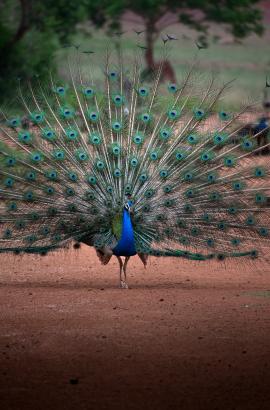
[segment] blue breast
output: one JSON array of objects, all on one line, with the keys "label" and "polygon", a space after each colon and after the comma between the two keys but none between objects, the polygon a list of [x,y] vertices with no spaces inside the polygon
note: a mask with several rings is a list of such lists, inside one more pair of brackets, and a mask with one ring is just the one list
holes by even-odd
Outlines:
[{"label": "blue breast", "polygon": [[136,253],[133,229],[129,211],[125,209],[124,208],[123,215],[123,219],[122,230],[120,239],[117,244],[113,250],[113,254],[117,256],[131,256],[136,255]]},{"label": "blue breast", "polygon": [[255,133],[257,133],[267,128],[268,127],[268,123],[266,118],[262,117],[259,122],[256,126],[255,129]]}]

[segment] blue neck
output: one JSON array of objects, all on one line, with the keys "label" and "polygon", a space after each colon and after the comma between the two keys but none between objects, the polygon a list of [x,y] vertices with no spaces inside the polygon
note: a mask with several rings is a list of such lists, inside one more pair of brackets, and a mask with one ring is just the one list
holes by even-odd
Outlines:
[{"label": "blue neck", "polygon": [[134,236],[132,224],[130,214],[128,210],[124,208],[123,212],[122,229],[121,235],[120,239],[117,244],[113,250],[114,255],[119,256],[131,256],[136,255]]}]

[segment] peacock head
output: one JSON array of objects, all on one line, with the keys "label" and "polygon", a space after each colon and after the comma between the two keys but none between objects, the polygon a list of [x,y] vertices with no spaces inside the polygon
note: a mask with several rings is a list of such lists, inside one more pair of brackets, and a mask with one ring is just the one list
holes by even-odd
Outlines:
[{"label": "peacock head", "polygon": [[125,197],[125,201],[124,208],[126,210],[130,213],[132,212],[133,203],[132,198],[130,193],[126,193]]}]

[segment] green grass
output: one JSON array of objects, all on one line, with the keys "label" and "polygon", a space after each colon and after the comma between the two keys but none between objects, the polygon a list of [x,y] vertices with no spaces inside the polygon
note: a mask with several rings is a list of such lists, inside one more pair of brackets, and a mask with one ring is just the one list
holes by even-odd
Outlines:
[{"label": "green grass", "polygon": [[259,297],[270,298],[270,290],[266,290],[264,291],[258,291],[244,292],[243,295]]},{"label": "green grass", "polygon": [[[209,48],[197,52],[197,48],[193,40],[182,39],[179,32],[179,40],[170,43],[169,48],[168,57],[174,68],[178,81],[184,75],[189,65],[196,55],[199,59],[198,72],[203,73],[209,77],[213,74],[218,77],[218,81],[223,82],[234,80],[229,93],[225,97],[225,104],[236,110],[244,102],[249,99],[261,101],[267,73],[270,73],[269,37],[257,38],[252,37],[248,39],[244,40],[243,44],[231,44],[227,45],[210,43]],[[102,69],[104,65],[104,54],[107,47],[114,49],[115,41],[113,38],[107,37],[103,31],[96,31],[94,36],[83,37],[81,34],[74,37],[74,44],[80,44],[80,50],[92,50],[96,53],[89,56],[82,55],[80,62],[84,75],[89,76],[90,73],[101,82],[102,80]],[[122,43],[125,57],[126,65],[132,64],[132,56],[135,46],[137,38],[135,34],[127,32],[122,38]],[[71,53],[70,49],[60,50],[56,57],[60,75],[66,77],[68,76],[67,69],[65,61],[67,54]],[[162,41],[158,40],[155,45],[155,60],[160,60],[164,50]],[[143,36],[140,40],[140,44],[144,44]],[[173,31],[177,36],[177,26]]]},{"label": "green grass", "polygon": [[[217,83],[222,83],[234,80],[230,89],[224,97],[221,104],[224,110],[238,110],[245,102],[250,100],[259,102],[257,110],[260,110],[266,75],[270,75],[269,33],[262,38],[251,37],[243,41],[243,44],[226,44],[210,43],[208,48],[198,52],[194,40],[183,38],[183,29],[176,25],[170,28],[169,32],[174,34],[180,39],[169,43],[168,59],[173,66],[179,83],[193,59],[197,56],[199,63],[196,68],[199,74],[204,74],[198,77],[198,88],[204,88],[206,80],[213,75],[217,77]],[[76,55],[74,48],[60,49],[55,55],[59,78],[64,78],[58,81],[64,83],[69,81],[69,71],[66,57],[71,56],[72,66],[80,64],[85,83],[89,83],[92,76],[96,81],[97,88],[103,89],[105,50],[109,46],[111,50],[115,50],[116,39],[108,36],[100,30],[89,36],[78,34],[72,40],[72,44],[80,44],[80,51],[94,50],[95,54],[87,55],[80,53]],[[127,31],[121,39],[124,55],[124,65],[126,69],[132,67],[134,49],[138,50],[135,45],[138,38],[133,32]],[[155,44],[155,61],[159,61],[162,57],[164,49],[162,42],[159,38]],[[11,108],[12,113],[21,114],[20,108],[16,99]],[[143,35],[139,37],[139,44],[145,44]],[[144,55],[142,51],[142,68],[145,67]],[[3,100],[0,106],[5,107]]]}]

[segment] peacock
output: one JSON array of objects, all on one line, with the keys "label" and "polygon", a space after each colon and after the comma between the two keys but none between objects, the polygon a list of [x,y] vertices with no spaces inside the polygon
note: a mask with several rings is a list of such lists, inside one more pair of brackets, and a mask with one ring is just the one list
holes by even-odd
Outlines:
[{"label": "peacock", "polygon": [[62,81],[50,74],[49,83],[45,85],[37,78],[26,85],[18,82],[17,109],[3,111],[0,129],[0,252],[27,253],[45,255],[49,252],[68,247],[71,243],[76,249],[83,243],[94,248],[101,263],[106,265],[114,255],[120,263],[120,288],[128,288],[126,276],[128,260],[137,254],[146,267],[149,256],[183,258],[196,261],[223,260],[233,258],[244,261],[266,256],[269,245],[269,176],[270,164],[265,157],[253,155],[263,148],[257,146],[257,137],[263,132],[239,134],[248,113],[254,111],[254,103],[248,100],[237,113],[224,108],[224,96],[234,83],[223,83],[213,75],[198,73],[198,55],[190,64],[178,82],[163,82],[163,64],[168,52],[164,44],[164,55],[151,82],[142,77],[144,48],[137,45],[128,57],[120,46],[115,52],[108,47],[100,59],[97,53],[76,49],[66,63],[69,78]]}]

